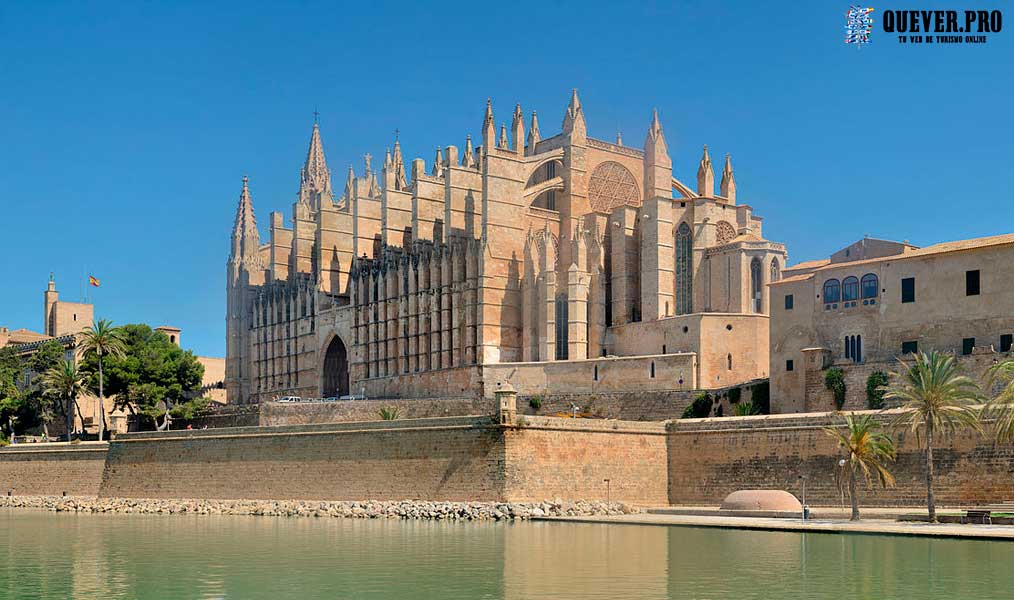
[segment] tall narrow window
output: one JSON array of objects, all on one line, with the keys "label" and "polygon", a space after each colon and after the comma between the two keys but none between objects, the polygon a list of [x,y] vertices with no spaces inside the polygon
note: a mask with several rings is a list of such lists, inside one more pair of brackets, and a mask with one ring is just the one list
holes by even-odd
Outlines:
[{"label": "tall narrow window", "polygon": [[556,298],[555,323],[556,332],[555,339],[556,343],[555,356],[556,360],[568,360],[568,307],[567,298],[562,295]]},{"label": "tall narrow window", "polygon": [[733,358],[731,354],[731,353],[727,355],[727,370],[732,370],[733,366]]},{"label": "tall narrow window", "polygon": [[980,295],[980,270],[970,270],[966,272],[966,296]]},{"label": "tall narrow window", "polygon": [[751,262],[751,297],[753,312],[758,313],[762,313],[762,275],[761,262],[759,258],[754,258]]},{"label": "tall narrow window", "polygon": [[856,343],[855,354],[854,358],[855,362],[860,363],[862,362],[862,340],[861,335],[856,335]]},{"label": "tall narrow window", "polygon": [[1010,334],[1003,334],[1000,336],[999,351],[1002,352],[1010,352],[1014,343],[1014,335]]},{"label": "tall narrow window", "polygon": [[975,338],[964,338],[962,341],[962,354],[967,355],[972,354],[975,344]]},{"label": "tall narrow window", "polygon": [[901,303],[910,303],[915,302],[915,278],[901,278]]},{"label": "tall narrow window", "polygon": [[780,266],[779,262],[777,258],[773,258],[770,267],[770,282],[772,283],[778,281],[780,278]]},{"label": "tall narrow window", "polygon": [[675,265],[675,289],[676,293],[675,304],[676,314],[688,314],[692,312],[692,232],[687,222],[682,222],[677,229],[676,235],[675,252],[676,256]]},{"label": "tall narrow window", "polygon": [[655,363],[653,360],[650,364],[650,378],[655,378]]}]

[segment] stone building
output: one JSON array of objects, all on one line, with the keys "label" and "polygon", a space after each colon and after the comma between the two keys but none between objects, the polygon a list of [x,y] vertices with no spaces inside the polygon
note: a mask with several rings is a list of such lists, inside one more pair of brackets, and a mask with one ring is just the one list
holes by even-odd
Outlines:
[{"label": "stone building", "polygon": [[373,397],[491,396],[493,385],[507,380],[521,393],[537,393],[560,385],[571,391],[717,388],[765,377],[768,369],[768,283],[778,278],[786,257],[785,246],[763,239],[761,219],[739,202],[730,157],[725,158],[718,194],[712,162],[705,145],[694,187],[676,179],[658,114],[652,114],[643,149],[589,137],[582,105],[575,91],[564,113],[560,133],[544,137],[534,111],[527,121],[517,104],[508,125],[496,127],[492,104],[487,101],[477,144],[467,135],[462,146],[438,145],[433,162],[404,159],[398,137],[376,171],[368,153],[359,172],[350,167],[342,187],[334,191],[318,126],[314,125],[289,225],[278,212],[270,214],[268,240],[261,244],[246,177],[240,195],[228,263],[226,388],[231,402],[258,402],[286,395],[317,396],[364,394]]},{"label": "stone building", "polygon": [[[52,273],[44,293],[43,333],[23,328],[12,330],[7,327],[0,327],[0,348],[9,347],[24,360],[36,353],[41,345],[55,339],[63,347],[65,360],[77,363],[83,359],[83,350],[81,346],[81,333],[94,325],[94,305],[89,302],[71,302],[60,299]],[[190,397],[203,396],[223,405],[226,400],[224,385],[224,358],[197,357],[198,361],[205,367],[201,390],[189,393]],[[76,430],[94,433],[98,430],[99,403],[97,396],[85,392],[77,401],[79,411],[74,418],[74,426]],[[114,401],[108,397],[103,405],[111,430],[126,431],[127,413],[114,409]],[[153,329],[166,335],[172,343],[180,347],[181,329],[173,326],[161,326]],[[51,433],[55,434],[66,431],[62,417],[49,424]],[[18,385],[28,386],[39,374],[26,370]]]},{"label": "stone building", "polygon": [[801,263],[783,271],[784,278],[770,285],[772,301],[770,343],[771,369],[771,400],[773,412],[808,412],[830,410],[833,406],[824,383],[824,371],[833,365],[843,369],[846,377],[847,408],[865,408],[866,380],[873,371],[897,371],[897,358],[918,351],[936,350],[955,353],[968,374],[978,378],[996,358],[1011,351],[1014,334],[1014,299],[1008,291],[1014,282],[1009,265],[1014,261],[1014,234],[998,236],[942,243],[919,249],[912,244],[865,238],[835,253],[830,258]]}]

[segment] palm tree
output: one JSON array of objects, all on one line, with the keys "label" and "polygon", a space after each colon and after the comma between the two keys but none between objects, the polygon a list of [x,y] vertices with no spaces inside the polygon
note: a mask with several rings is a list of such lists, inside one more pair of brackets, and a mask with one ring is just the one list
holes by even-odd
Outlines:
[{"label": "palm tree", "polygon": [[999,389],[991,399],[989,405],[989,413],[994,419],[994,434],[998,442],[1005,443],[1014,442],[1014,358],[1008,358],[990,367],[986,374],[986,386],[988,390]]},{"label": "palm tree", "polygon": [[[823,428],[828,435],[835,439],[846,456],[841,462],[842,468],[848,475],[848,492],[851,502],[851,520],[856,521],[860,518],[857,490],[857,476],[861,473],[868,487],[876,480],[883,487],[894,486],[895,478],[887,469],[884,463],[895,460],[896,452],[894,443],[889,435],[879,431],[879,425],[872,415],[845,415],[844,420],[845,427],[831,426]],[[839,484],[844,485],[843,481],[839,480]]]},{"label": "palm tree", "polygon": [[92,327],[86,328],[82,333],[81,347],[85,353],[93,352],[97,355],[99,382],[99,406],[100,419],[99,440],[104,439],[106,423],[104,410],[103,369],[103,356],[123,357],[126,350],[126,341],[121,329],[113,326],[111,320],[101,319]]},{"label": "palm tree", "polygon": [[911,367],[901,363],[904,368],[890,374],[890,383],[885,390],[884,399],[900,401],[902,410],[895,421],[895,425],[909,428],[920,442],[920,434],[924,429],[928,518],[930,522],[936,522],[935,502],[933,492],[934,465],[933,460],[934,436],[938,433],[950,434],[966,427],[981,431],[980,412],[975,405],[982,401],[982,396],[976,383],[968,377],[961,374],[953,356],[933,352],[918,353]]},{"label": "palm tree", "polygon": [[67,442],[71,441],[71,437],[73,426],[73,413],[77,398],[84,390],[84,375],[73,362],[62,359],[57,365],[51,368],[42,375],[42,381],[47,393],[60,399],[63,403],[67,429]]}]

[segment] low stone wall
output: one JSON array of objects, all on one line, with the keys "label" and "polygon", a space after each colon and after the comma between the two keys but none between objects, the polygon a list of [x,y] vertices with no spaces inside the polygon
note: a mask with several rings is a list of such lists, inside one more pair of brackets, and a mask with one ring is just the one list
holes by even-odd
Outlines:
[{"label": "low stone wall", "polygon": [[477,415],[491,415],[496,411],[492,400],[472,398],[441,398],[436,399],[358,400],[318,403],[285,403],[269,402],[260,405],[259,426],[292,425],[380,420],[379,412],[381,408],[397,409],[400,419],[409,419]]},{"label": "low stone wall", "polygon": [[492,399],[498,384],[509,382],[520,395],[592,394],[671,391],[692,389],[696,387],[697,356],[694,352],[628,357],[615,357],[565,361],[502,363],[483,365],[482,370],[484,385],[483,394]]},{"label": "low stone wall", "polygon": [[108,447],[104,442],[25,444],[10,446],[0,449],[0,494],[10,493],[14,495],[94,496],[98,494]]},{"label": "low stone wall", "polygon": [[[806,502],[812,505],[838,505],[842,500],[834,479],[834,470],[840,455],[834,440],[822,430],[824,426],[842,421],[829,414],[776,415],[727,419],[700,419],[676,421],[669,425],[668,452],[669,501],[673,504],[698,505],[718,505],[727,494],[740,489],[783,489],[802,497],[802,475],[806,483]],[[966,432],[949,439],[940,440],[935,451],[935,491],[938,504],[954,506],[1014,499],[1014,447],[993,445],[992,440],[979,434]],[[925,503],[925,461],[914,435],[905,430],[891,432],[898,446],[898,459],[889,467],[897,480],[896,488],[861,490],[862,504],[881,506],[919,506]],[[878,415],[882,422],[889,423],[895,412]]]},{"label": "low stone wall", "polygon": [[502,499],[503,434],[487,419],[467,417],[336,424],[137,433],[120,435],[112,441],[100,491],[102,497],[146,498],[361,500],[439,499],[453,501],[497,501]]},{"label": "low stone wall", "polygon": [[600,420],[571,419],[519,416],[520,427],[506,430],[505,469],[505,491],[508,501],[538,501],[549,498],[575,498],[618,501],[649,505],[663,505],[667,503],[666,446],[666,432],[664,423],[636,423]]}]

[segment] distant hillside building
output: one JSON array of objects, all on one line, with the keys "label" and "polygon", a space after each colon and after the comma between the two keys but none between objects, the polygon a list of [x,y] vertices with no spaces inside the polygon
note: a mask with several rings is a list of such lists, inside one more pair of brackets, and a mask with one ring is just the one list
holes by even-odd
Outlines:
[{"label": "distant hillside building", "polygon": [[560,133],[544,138],[534,111],[527,124],[519,104],[498,134],[491,104],[487,103],[477,146],[468,135],[462,148],[440,145],[431,164],[419,158],[407,163],[397,137],[376,171],[368,154],[358,174],[350,166],[343,187],[334,192],[318,126],[314,124],[289,227],[278,212],[270,215],[267,242],[260,241],[247,179],[243,180],[227,268],[227,388],[230,402],[258,402],[286,395],[323,396],[365,393],[372,397],[489,396],[495,384],[509,380],[520,393],[717,388],[768,376],[768,283],[779,278],[787,256],[784,246],[764,239],[761,220],[749,205],[739,204],[731,160],[726,156],[718,194],[707,146],[698,165],[696,188],[676,179],[659,117],[653,114],[642,149],[588,137],[583,107],[575,91],[566,108]]},{"label": "distant hillside building", "polygon": [[846,372],[850,408],[865,408],[866,378],[874,371],[897,371],[897,358],[918,351],[937,350],[956,354],[969,375],[977,376],[1000,355],[1011,352],[1014,335],[1014,297],[1009,293],[1014,281],[1014,233],[998,236],[942,243],[920,249],[908,243],[865,238],[824,259],[803,263],[784,270],[784,278],[771,284],[771,403],[774,412],[812,412],[832,409],[823,379],[826,368],[837,366]]}]

